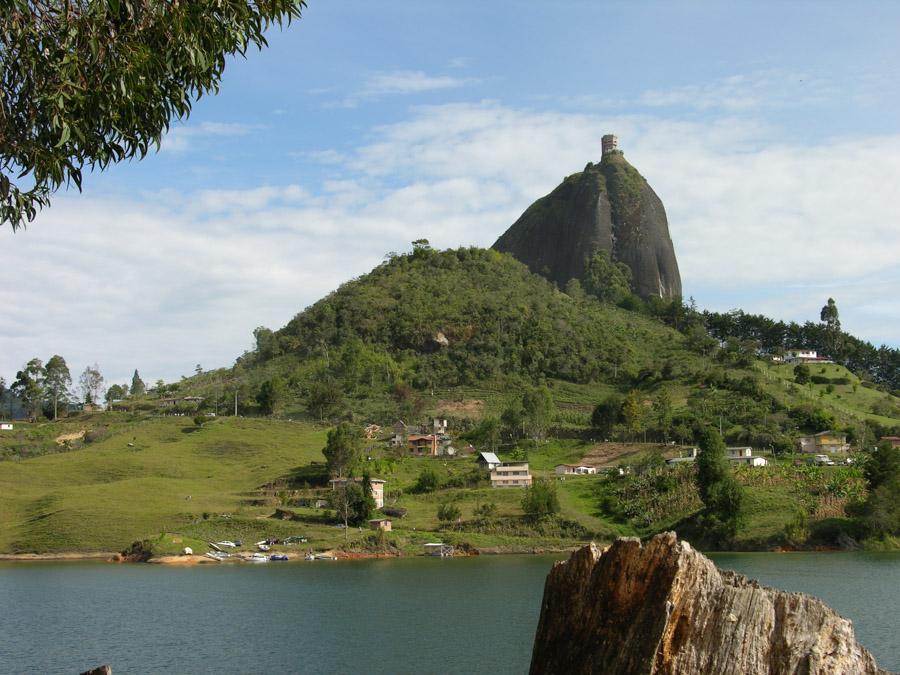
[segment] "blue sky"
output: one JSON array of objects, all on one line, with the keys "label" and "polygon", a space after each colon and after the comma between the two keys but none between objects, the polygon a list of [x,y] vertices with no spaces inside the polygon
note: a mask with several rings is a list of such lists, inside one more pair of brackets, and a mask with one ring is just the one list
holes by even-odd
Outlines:
[{"label": "blue sky", "polygon": [[198,101],[189,120],[175,125],[158,154],[86,177],[83,194],[60,194],[25,232],[0,231],[0,265],[17,279],[0,290],[0,374],[10,379],[29,358],[63,354],[75,373],[96,361],[109,383],[126,381],[135,367],[149,380],[173,380],[195,368],[227,366],[250,345],[256,325],[277,327],[339,284],[374,267],[387,251],[408,249],[410,240],[426,236],[435,246],[489,245],[536,199],[599,155],[600,135],[615,131],[626,154],[664,201],[686,293],[707,309],[740,308],[788,320],[814,320],[828,296],[836,298],[845,329],[874,342],[900,346],[900,166],[899,3],[380,2],[311,2],[300,22],[269,34],[270,48],[229,63],[219,95]]}]

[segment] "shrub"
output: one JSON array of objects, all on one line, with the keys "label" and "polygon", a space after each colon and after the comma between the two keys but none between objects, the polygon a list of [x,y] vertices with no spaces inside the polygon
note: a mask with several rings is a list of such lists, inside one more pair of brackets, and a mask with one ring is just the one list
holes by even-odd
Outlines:
[{"label": "shrub", "polygon": [[443,524],[448,524],[459,520],[461,516],[461,512],[458,506],[450,502],[446,502],[439,505],[437,512],[437,519]]},{"label": "shrub", "polygon": [[109,431],[105,428],[95,428],[97,429],[92,429],[86,432],[83,439],[85,443],[93,443],[101,441],[110,436]]},{"label": "shrub", "polygon": [[560,506],[555,484],[547,481],[536,481],[532,486],[526,489],[522,499],[521,506],[526,515],[533,520],[538,520],[555,514],[559,512]]},{"label": "shrub", "polygon": [[438,476],[434,470],[430,468],[424,468],[420,474],[413,488],[414,493],[429,493],[435,491],[440,485]]},{"label": "shrub", "polygon": [[494,502],[489,502],[478,505],[474,510],[474,515],[477,517],[487,519],[497,517],[498,509]]}]

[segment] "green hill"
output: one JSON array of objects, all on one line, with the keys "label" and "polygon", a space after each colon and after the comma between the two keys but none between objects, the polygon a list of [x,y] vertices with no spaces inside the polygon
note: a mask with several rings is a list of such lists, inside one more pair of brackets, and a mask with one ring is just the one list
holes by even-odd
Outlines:
[{"label": "green hill", "polygon": [[[689,470],[670,470],[661,458],[678,455],[703,426],[719,427],[729,445],[750,445],[773,462],[768,470],[737,472],[748,494],[748,515],[733,545],[746,548],[835,542],[839,533],[852,532],[852,510],[867,494],[860,467],[799,467],[792,453],[798,435],[830,429],[846,433],[854,448],[869,447],[878,436],[900,428],[900,401],[886,386],[836,364],[811,365],[809,383],[796,383],[793,368],[760,356],[760,344],[748,328],[723,336],[721,315],[704,315],[677,302],[625,300],[622,307],[600,302],[572,284],[565,293],[506,254],[481,249],[433,250],[421,242],[410,255],[392,255],[383,264],[307,308],[279,330],[256,329],[256,349],[241,356],[234,366],[198,374],[123,403],[124,412],[90,414],[50,423],[23,424],[0,438],[0,552],[121,549],[135,539],[154,538],[162,549],[175,547],[174,532],[184,541],[305,535],[317,549],[341,545],[362,550],[380,546],[366,531],[336,531],[334,516],[313,504],[328,494],[322,451],[326,429],[340,420],[383,426],[366,444],[364,468],[387,480],[390,507],[406,511],[390,541],[401,550],[414,551],[430,537],[479,547],[529,549],[676,527],[702,542],[695,518],[700,506]],[[448,418],[454,445],[498,450],[504,459],[529,459],[534,477],[552,479],[555,463],[590,461],[611,473],[556,481],[560,510],[555,520],[537,523],[525,519],[519,490],[492,490],[471,456],[437,459],[413,457],[386,444],[388,426],[398,419],[424,424],[433,414]],[[554,412],[539,426],[521,411],[524,393],[546,391]],[[450,503],[459,508],[461,523],[440,525],[437,507]],[[419,490],[424,470],[435,471],[436,490]],[[201,426],[193,424],[193,414],[215,413]],[[289,510],[288,520],[271,518],[276,508]],[[593,415],[599,403],[614,413]]]}]

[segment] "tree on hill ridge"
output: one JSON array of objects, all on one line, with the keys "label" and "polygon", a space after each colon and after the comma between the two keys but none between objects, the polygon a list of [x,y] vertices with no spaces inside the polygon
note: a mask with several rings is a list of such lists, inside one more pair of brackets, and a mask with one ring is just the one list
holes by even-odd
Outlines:
[{"label": "tree on hill ridge", "polygon": [[146,392],[146,386],[141,378],[137,369],[135,369],[132,379],[130,391],[131,396],[137,397],[144,396]]},{"label": "tree on hill ridge", "polygon": [[53,355],[48,361],[44,368],[45,376],[44,384],[50,401],[53,407],[53,420],[57,419],[58,415],[58,403],[66,399],[66,395],[72,383],[71,376],[67,365],[63,357],[58,355]]},{"label": "tree on hill ridge", "polygon": [[362,435],[359,429],[348,422],[341,422],[338,426],[328,431],[326,446],[322,451],[326,459],[329,472],[341,478],[356,465],[359,460],[362,446]]}]

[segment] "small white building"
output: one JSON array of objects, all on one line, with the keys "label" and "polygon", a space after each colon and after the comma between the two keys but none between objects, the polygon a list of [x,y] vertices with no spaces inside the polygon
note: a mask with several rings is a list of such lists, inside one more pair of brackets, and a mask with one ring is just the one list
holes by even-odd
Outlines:
[{"label": "small white building", "polygon": [[768,466],[768,459],[758,456],[753,456],[751,447],[728,447],[727,452],[729,461],[735,464],[745,464],[749,466],[760,467]]},{"label": "small white building", "polygon": [[12,431],[14,428],[12,423],[0,423],[0,430],[5,431]]},{"label": "small white building", "polygon": [[818,355],[817,350],[803,349],[795,349],[786,351],[784,358],[784,362],[789,364],[792,363],[832,363],[831,359]]},{"label": "small white building", "polygon": [[500,465],[501,462],[495,453],[489,452],[480,452],[476,461],[481,466],[491,470]]},{"label": "small white building", "polygon": [[523,487],[530,487],[532,484],[532,477],[529,471],[529,466],[527,462],[504,462],[493,468],[490,475],[491,483],[492,488]]},{"label": "small white building", "polygon": [[454,552],[453,546],[442,542],[424,543],[424,555],[434,557],[452,557]]},{"label": "small white building", "polygon": [[567,475],[585,475],[596,474],[596,468],[584,465],[564,464],[560,464],[555,466],[555,473],[562,476]]}]

